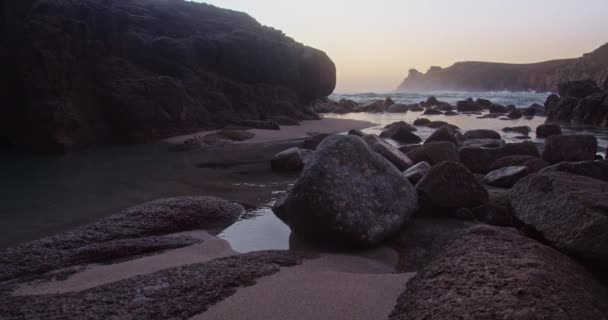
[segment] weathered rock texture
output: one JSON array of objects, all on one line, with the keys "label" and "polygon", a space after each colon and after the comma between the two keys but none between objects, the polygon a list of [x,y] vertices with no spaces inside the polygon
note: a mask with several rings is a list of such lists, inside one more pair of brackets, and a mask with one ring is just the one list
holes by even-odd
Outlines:
[{"label": "weathered rock texture", "polygon": [[277,115],[304,117],[307,105],[316,98],[328,96],[335,88],[335,66],[325,53],[298,43],[277,30],[263,26],[248,15],[195,2],[156,0],[5,0],[0,5],[0,57],[6,62],[0,75],[0,140],[11,145],[36,150],[63,151],[102,142],[132,142],[147,141],[204,127],[221,126],[242,119],[265,119]]},{"label": "weathered rock texture", "polygon": [[544,104],[547,111],[547,122],[561,122],[582,125],[589,125],[603,127],[608,127],[608,88],[601,89],[595,81],[591,80],[579,81],[566,82],[560,85],[559,90],[559,96],[555,95],[549,96]]},{"label": "weathered rock texture", "polygon": [[407,284],[406,289],[398,299],[396,306],[390,317],[391,320],[405,319],[605,319],[608,313],[607,292],[595,278],[573,260],[542,244],[522,236],[510,229],[482,226],[474,228],[450,243],[429,265]]},{"label": "weathered rock texture", "polygon": [[410,70],[408,76],[399,87],[399,90],[480,90],[484,91],[503,90],[523,91],[529,90],[557,92],[559,84],[566,81],[592,79],[603,85],[608,77],[608,43],[591,53],[585,54],[582,58],[556,60],[530,64],[516,64],[481,62],[459,62],[447,68],[432,67],[426,74],[421,73],[414,69]]}]

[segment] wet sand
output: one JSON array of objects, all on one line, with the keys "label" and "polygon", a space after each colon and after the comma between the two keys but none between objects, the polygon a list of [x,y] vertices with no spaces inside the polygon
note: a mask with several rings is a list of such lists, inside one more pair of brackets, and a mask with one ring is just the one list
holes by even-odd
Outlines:
[{"label": "wet sand", "polygon": [[[306,121],[302,121],[299,126],[281,126],[281,130],[272,130],[250,129],[249,131],[255,134],[254,138],[240,142],[235,142],[238,144],[246,144],[265,143],[298,140],[302,140],[312,135],[323,133],[329,134],[346,132],[352,129],[360,130],[377,125],[371,122],[358,120],[330,118],[324,118],[320,120]],[[192,138],[201,138],[205,136],[217,132],[215,131],[202,131],[202,132],[174,137],[164,140],[164,142],[175,144],[180,144]]]}]

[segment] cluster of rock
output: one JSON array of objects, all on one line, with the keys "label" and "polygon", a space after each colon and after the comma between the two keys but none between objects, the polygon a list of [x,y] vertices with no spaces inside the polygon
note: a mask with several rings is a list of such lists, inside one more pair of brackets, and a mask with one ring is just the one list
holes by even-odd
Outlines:
[{"label": "cluster of rock", "polygon": [[[605,317],[608,306],[608,292],[604,286],[608,264],[608,161],[596,160],[597,142],[596,137],[585,135],[563,135],[552,128],[540,128],[548,136],[543,149],[530,142],[503,143],[500,133],[490,130],[473,130],[462,133],[454,126],[443,124],[423,143],[395,147],[376,135],[364,135],[359,132],[325,137],[310,156],[293,188],[275,204],[273,210],[299,237],[324,246],[343,248],[375,246],[392,238],[401,256],[402,271],[419,271],[399,300],[390,319],[428,318],[441,319],[454,314],[451,305],[456,304],[463,314],[471,317],[499,318],[543,314],[550,318],[568,319],[580,313],[592,318]],[[386,127],[387,137],[402,131],[415,135],[416,125],[398,122]],[[560,311],[552,307],[553,301],[565,302]],[[537,290],[548,291],[548,295],[536,294]],[[431,301],[440,301],[436,311]],[[501,293],[496,301],[495,290]]]},{"label": "cluster of rock", "polygon": [[262,25],[246,14],[192,1],[138,0],[93,0],[71,1],[7,0],[0,3],[0,56],[7,62],[0,76],[0,148],[11,146],[39,151],[64,151],[99,143],[116,142],[146,142],[208,128],[216,128],[250,119],[255,120],[314,119],[315,115],[309,108],[311,101],[332,94],[336,83],[336,67],[324,52],[305,46],[284,35],[281,31]]},{"label": "cluster of rock", "polygon": [[608,127],[608,88],[601,89],[594,80],[584,80],[562,83],[559,87],[559,95],[555,94],[550,95],[545,102],[545,106],[547,110],[547,121],[556,122],[563,122],[580,125],[588,125],[600,127]]},{"label": "cluster of rock", "polygon": [[460,114],[480,114],[485,111],[489,113],[480,118],[495,118],[502,117],[506,120],[532,117],[545,115],[545,106],[536,103],[526,108],[520,109],[512,105],[505,106],[491,102],[490,100],[479,98],[475,100],[471,98],[457,102],[455,106],[431,96],[427,100],[412,104],[408,104],[396,103],[389,97],[384,100],[376,99],[363,104],[347,99],[342,99],[339,101],[334,101],[328,98],[320,99],[313,103],[312,108],[315,112],[322,113],[334,113],[341,114],[365,112],[370,113],[394,113],[421,112],[425,115],[441,115],[452,116]]}]

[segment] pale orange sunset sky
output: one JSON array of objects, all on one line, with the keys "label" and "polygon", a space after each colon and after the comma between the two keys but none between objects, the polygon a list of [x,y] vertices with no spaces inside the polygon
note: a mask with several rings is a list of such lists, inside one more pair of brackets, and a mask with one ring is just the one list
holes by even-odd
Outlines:
[{"label": "pale orange sunset sky", "polygon": [[379,0],[373,1],[351,0],[209,0],[204,2],[225,8],[246,12],[263,24],[278,28],[297,41],[326,51],[338,67],[338,83],[337,92],[352,92],[389,91],[395,89],[412,67],[424,72],[432,65],[446,67],[458,61],[485,61],[523,63],[543,61],[552,59],[577,57],[598,47],[608,41],[608,0],[580,0],[576,1],[554,0],[463,0],[457,1],[449,0]]}]

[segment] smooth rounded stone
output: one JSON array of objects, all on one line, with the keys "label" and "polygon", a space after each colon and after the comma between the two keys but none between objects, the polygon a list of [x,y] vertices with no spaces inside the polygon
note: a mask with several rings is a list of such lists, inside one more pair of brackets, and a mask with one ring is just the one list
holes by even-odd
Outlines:
[{"label": "smooth rounded stone", "polygon": [[473,214],[476,220],[492,225],[503,227],[509,227],[514,226],[514,217],[512,213],[509,209],[504,206],[499,205],[492,203],[488,203],[472,209]]},{"label": "smooth rounded stone", "polygon": [[375,100],[363,106],[362,109],[363,112],[374,113],[381,113],[385,111],[386,107],[383,100]]},{"label": "smooth rounded stone", "polygon": [[521,110],[523,116],[527,119],[532,119],[536,114],[536,110],[534,109],[528,108],[524,108],[526,109]]},{"label": "smooth rounded stone", "polygon": [[526,126],[519,126],[517,127],[507,127],[503,128],[502,132],[512,132],[519,133],[524,135],[528,135],[532,130],[530,127]]},{"label": "smooth rounded stone", "polygon": [[424,118],[418,118],[412,123],[416,126],[425,126],[432,122],[431,121],[431,120]]},{"label": "smooth rounded stone", "polygon": [[536,134],[537,138],[547,138],[554,135],[562,135],[562,131],[560,125],[554,124],[542,124],[538,126],[536,130]]},{"label": "smooth rounded stone", "polygon": [[434,107],[429,107],[431,108],[427,108],[424,112],[423,115],[441,115],[444,113]]},{"label": "smooth rounded stone", "polygon": [[477,98],[479,99],[476,99],[476,103],[480,106],[485,109],[488,109],[493,103],[489,100],[481,98]]},{"label": "smooth rounded stone", "polygon": [[508,166],[493,171],[487,174],[484,178],[484,182],[492,186],[505,188],[509,188],[526,176],[530,173],[529,169],[525,166]]},{"label": "smooth rounded stone", "polygon": [[507,118],[512,119],[518,119],[522,118],[523,114],[521,110],[517,109],[513,109],[507,114]]},{"label": "smooth rounded stone", "polygon": [[521,140],[529,140],[533,139],[529,136],[525,135],[521,135],[519,136],[515,136],[514,139]]},{"label": "smooth rounded stone", "polygon": [[502,139],[501,135],[497,132],[493,130],[483,129],[478,129],[474,130],[470,130],[465,132],[464,134],[464,138],[468,140],[473,139],[493,139],[500,140]]},{"label": "smooth rounded stone", "polygon": [[385,141],[377,135],[365,135],[362,139],[370,146],[372,150],[376,152],[385,158],[391,163],[398,169],[402,171],[406,170],[413,165],[412,159],[410,159],[398,149]]},{"label": "smooth rounded stone", "polygon": [[456,106],[458,112],[474,112],[481,111],[482,107],[474,101],[470,100],[464,100],[462,101],[458,101]]},{"label": "smooth rounded stone", "polygon": [[330,135],[328,134],[316,134],[305,139],[301,147],[303,149],[312,150],[314,151],[321,142],[324,139]]},{"label": "smooth rounded stone", "polygon": [[558,92],[560,97],[565,98],[563,97],[585,98],[590,95],[597,92],[601,91],[601,90],[596,81],[590,79],[588,80],[584,80],[564,82],[558,85]]},{"label": "smooth rounded stone", "polygon": [[460,129],[456,126],[443,121],[433,121],[428,123],[424,126],[426,126],[430,128],[438,129],[446,126],[455,129]]},{"label": "smooth rounded stone", "polygon": [[544,106],[540,104],[536,103],[534,103],[528,107],[529,110],[533,110],[535,115],[539,116],[543,116],[546,114],[546,110]]},{"label": "smooth rounded stone", "polygon": [[596,160],[594,161],[570,162],[564,162],[551,166],[546,167],[540,171],[540,173],[559,172],[565,172],[583,176],[608,182],[608,161],[604,160]]},{"label": "smooth rounded stone", "polygon": [[431,168],[431,165],[427,162],[422,161],[424,162],[420,162],[403,172],[403,175],[413,184],[415,184],[421,180],[428,172]]},{"label": "smooth rounded stone", "polygon": [[446,210],[464,208],[472,208],[488,202],[489,198],[488,192],[467,168],[461,164],[456,162],[443,162],[432,167],[427,174],[416,186],[419,196],[420,206],[430,209]]},{"label": "smooth rounded stone", "polygon": [[402,127],[398,127],[395,131],[390,138],[401,143],[410,144],[422,143],[422,139],[418,136],[407,129]]},{"label": "smooth rounded stone", "polygon": [[452,128],[448,126],[443,126],[428,137],[424,144],[427,144],[433,142],[438,142],[443,141],[450,142],[457,146],[461,144],[464,138],[460,132],[456,129]]},{"label": "smooth rounded stone", "polygon": [[460,155],[460,161],[470,170],[475,173],[486,174],[490,172],[493,163],[497,160],[508,156],[525,155],[540,158],[540,154],[535,144],[531,142],[523,142],[521,143],[509,143],[497,148],[462,147],[459,151]]},{"label": "smooth rounded stone", "polygon": [[434,142],[423,145],[413,149],[406,153],[408,157],[415,163],[426,162],[431,165],[435,165],[445,161],[459,162],[459,158],[458,147],[454,144],[450,142],[441,141],[439,142]]},{"label": "smooth rounded stone", "polygon": [[284,172],[297,172],[302,170],[314,152],[314,151],[306,149],[302,149],[294,147],[281,152],[274,156],[271,162],[271,166],[273,171]]},{"label": "smooth rounded stone", "polygon": [[535,173],[551,165],[543,160],[539,158],[534,156],[520,155],[515,156],[508,156],[498,159],[491,164],[490,170],[493,171],[503,168],[511,166],[524,166],[529,169],[530,173]]},{"label": "smooth rounded stone", "polygon": [[299,236],[309,241],[341,246],[363,247],[375,245],[397,233],[409,219],[417,206],[417,194],[410,182],[388,161],[376,153],[358,137],[346,135],[334,135],[324,140],[289,193],[285,202],[285,209],[291,229]]},{"label": "smooth rounded stone", "polygon": [[365,132],[364,134],[362,131],[355,129],[351,129],[348,133],[348,135],[353,135],[361,137],[365,136]]},{"label": "smooth rounded stone", "polygon": [[395,103],[390,97],[387,97],[384,101],[384,103],[385,109],[391,106],[392,105],[396,104]]},{"label": "smooth rounded stone", "polygon": [[445,112],[444,115],[447,116],[455,116],[460,114],[456,112],[451,110],[449,110]]},{"label": "smooth rounded stone", "polygon": [[558,135],[556,136],[552,136],[546,139],[542,157],[542,159],[551,164],[556,164],[563,161],[574,162],[590,160],[594,160],[598,147],[598,142],[596,137],[591,135]]},{"label": "smooth rounded stone", "polygon": [[414,112],[420,112],[424,111],[424,108],[418,104],[414,104],[409,106],[409,111]]},{"label": "smooth rounded stone", "polygon": [[502,115],[498,114],[489,113],[484,115],[483,115],[479,117],[476,118],[478,119],[493,119],[498,118]]},{"label": "smooth rounded stone", "polygon": [[503,140],[501,139],[495,140],[497,139],[469,139],[471,140],[466,140],[462,143],[462,147],[478,147],[495,148],[500,147],[505,145],[507,143]]},{"label": "smooth rounded stone", "polygon": [[508,113],[509,110],[504,106],[499,104],[492,104],[489,108],[489,112],[492,114],[504,114]]},{"label": "smooth rounded stone", "polygon": [[518,108],[514,105],[507,105],[506,107],[508,111],[509,112],[510,112],[517,109]]},{"label": "smooth rounded stone", "polygon": [[605,319],[608,312],[608,292],[585,268],[561,253],[536,241],[521,235],[513,229],[479,225],[453,233],[435,255],[428,265],[422,269],[405,287],[389,317],[390,320],[400,320],[423,319],[429,320],[460,319],[552,319],[559,320],[582,319]]},{"label": "smooth rounded stone", "polygon": [[398,122],[394,122],[384,127],[386,129],[399,128],[403,128],[409,131],[413,131],[411,132],[417,131],[417,128],[414,126],[404,121],[396,121]]},{"label": "smooth rounded stone", "polygon": [[387,110],[388,113],[404,113],[408,111],[408,106],[404,104],[394,104],[390,106],[389,106]]},{"label": "smooth rounded stone", "polygon": [[525,178],[512,188],[509,194],[511,206],[517,219],[540,233],[545,243],[581,261],[593,269],[608,271],[608,200],[608,183],[603,181],[569,173],[560,172],[535,173]]}]

